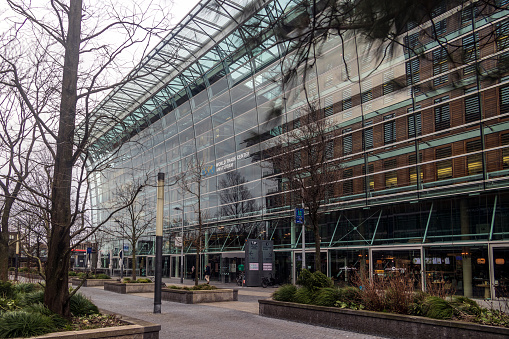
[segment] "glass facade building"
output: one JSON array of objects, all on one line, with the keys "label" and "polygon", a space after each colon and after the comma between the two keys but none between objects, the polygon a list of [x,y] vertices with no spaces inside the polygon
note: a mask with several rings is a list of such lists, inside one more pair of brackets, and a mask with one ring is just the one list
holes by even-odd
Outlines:
[{"label": "glass facade building", "polygon": [[[300,126],[309,99],[331,126],[329,155],[341,161],[342,177],[333,183],[322,208],[321,229],[323,270],[339,284],[350,284],[353,271],[368,270],[374,277],[399,272],[412,273],[421,286],[438,285],[456,289],[456,293],[477,297],[496,297],[506,294],[509,283],[509,81],[509,21],[506,1],[499,1],[500,8],[467,6],[437,8],[435,30],[428,24],[407,28],[392,56],[380,59],[376,49],[354,32],[328,38],[311,69],[291,84],[281,82],[292,44],[277,44],[275,28],[280,20],[296,19],[302,9],[294,1],[268,1],[254,5],[244,1],[203,0],[153,51],[134,72],[147,74],[114,90],[96,109],[118,117],[118,125],[106,125],[96,136],[90,167],[115,153],[109,168],[91,175],[90,186],[94,224],[107,218],[117,187],[142,178],[161,172],[166,173],[164,237],[164,275],[178,276],[180,249],[174,246],[173,237],[180,232],[183,214],[185,232],[190,232],[197,226],[196,200],[170,183],[195,156],[203,163],[204,185],[201,202],[205,225],[203,262],[211,263],[213,280],[234,281],[238,265],[243,263],[245,239],[252,238],[274,240],[276,278],[291,283],[301,265],[301,228],[294,223],[294,208],[300,206],[266,158],[275,138]],[[150,271],[153,266],[155,225],[137,242],[137,260]],[[103,259],[109,252],[115,267],[122,240],[110,238],[103,247]],[[314,238],[311,231],[306,232],[306,264],[314,269]],[[194,247],[185,245],[186,272],[194,265]],[[152,200],[155,213],[155,187],[144,189],[141,196]],[[448,40],[447,48],[438,43],[440,39]],[[450,55],[457,55],[461,62],[451,60]],[[105,227],[116,227],[113,219]],[[273,118],[275,109],[282,113]],[[412,53],[419,48],[423,55]]]}]

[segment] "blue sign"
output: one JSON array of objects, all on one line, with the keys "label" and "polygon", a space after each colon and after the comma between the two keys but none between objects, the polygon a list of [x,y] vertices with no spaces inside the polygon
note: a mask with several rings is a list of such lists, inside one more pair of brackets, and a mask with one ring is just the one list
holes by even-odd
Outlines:
[{"label": "blue sign", "polygon": [[304,209],[302,208],[296,208],[295,211],[295,223],[299,224],[303,224],[304,222]]},{"label": "blue sign", "polygon": [[123,250],[124,252],[128,252],[129,250],[129,245],[125,244],[123,246]]},{"label": "blue sign", "polygon": [[92,252],[92,248],[91,247],[87,247],[87,254],[93,253]]}]

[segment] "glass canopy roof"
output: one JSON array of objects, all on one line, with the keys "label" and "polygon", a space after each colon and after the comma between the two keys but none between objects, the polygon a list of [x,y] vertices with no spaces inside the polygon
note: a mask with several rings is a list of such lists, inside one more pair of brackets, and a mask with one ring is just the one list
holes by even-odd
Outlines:
[{"label": "glass canopy roof", "polygon": [[[146,102],[147,98],[160,90],[169,81],[168,77],[180,73],[187,83],[191,83],[202,77],[205,72],[221,59],[216,50],[209,51],[198,63],[193,63],[200,55],[204,46],[209,42],[217,43],[216,39],[231,23],[236,21],[247,10],[246,6],[251,0],[202,0],[191,11],[125,78],[123,82],[110,92],[94,110],[120,120],[141,104],[150,105],[150,100],[157,101],[157,96]],[[179,81],[175,84],[169,84],[166,89],[169,97],[182,90],[183,84]],[[95,134],[96,138],[112,127],[109,123],[105,123]]]}]

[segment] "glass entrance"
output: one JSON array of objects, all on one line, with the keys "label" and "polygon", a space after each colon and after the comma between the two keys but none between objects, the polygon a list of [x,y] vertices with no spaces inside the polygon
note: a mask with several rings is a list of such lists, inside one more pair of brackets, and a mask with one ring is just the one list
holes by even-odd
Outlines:
[{"label": "glass entrance", "polygon": [[504,248],[493,248],[494,273],[494,277],[495,297],[498,298],[509,298],[509,247]]},{"label": "glass entrance", "polygon": [[405,276],[413,280],[415,288],[421,289],[421,249],[408,249],[406,250],[373,250],[372,254],[373,268],[373,277],[376,279],[382,279],[397,276]]}]

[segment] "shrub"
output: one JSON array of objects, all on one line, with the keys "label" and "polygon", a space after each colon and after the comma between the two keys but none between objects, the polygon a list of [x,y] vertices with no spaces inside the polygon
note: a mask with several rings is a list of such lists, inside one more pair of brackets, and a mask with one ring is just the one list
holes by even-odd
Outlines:
[{"label": "shrub", "polygon": [[40,286],[36,284],[32,283],[18,283],[14,285],[14,289],[16,293],[16,294],[23,293],[30,293],[40,289]]},{"label": "shrub", "polygon": [[314,292],[310,289],[306,287],[299,287],[294,295],[294,302],[298,303],[307,304],[312,304],[313,302],[314,296]]},{"label": "shrub", "polygon": [[124,283],[152,283],[152,281],[150,279],[146,278],[139,278],[135,280],[133,280],[129,278],[123,278],[122,281]]},{"label": "shrub", "polygon": [[71,297],[70,304],[70,309],[71,313],[75,316],[81,316],[95,314],[99,313],[97,306],[92,303],[87,297],[80,293],[76,293]]},{"label": "shrub", "polygon": [[64,318],[54,313],[50,310],[43,304],[41,303],[37,303],[24,308],[23,310],[32,313],[36,313],[49,317],[53,322],[54,326],[58,328],[62,328],[66,326],[69,322]]},{"label": "shrub", "polygon": [[13,311],[11,312],[7,312],[0,316],[0,337],[4,338],[27,337],[41,335],[47,333],[57,331],[53,321],[50,317],[38,313],[34,313],[23,311]]},{"label": "shrub", "polygon": [[78,275],[77,272],[71,271],[69,271],[68,274],[68,276],[73,276],[73,277]]},{"label": "shrub", "polygon": [[217,289],[217,287],[212,285],[206,284],[200,284],[190,287],[186,287],[183,289],[190,290],[213,290]]},{"label": "shrub", "polygon": [[14,296],[15,292],[15,291],[14,287],[12,283],[8,281],[0,281],[0,297],[7,298],[11,298]]},{"label": "shrub", "polygon": [[337,300],[343,301],[341,302],[360,304],[362,301],[362,293],[360,289],[356,287],[350,286],[349,287],[345,287],[340,289],[340,298]]},{"label": "shrub", "polygon": [[27,267],[22,267],[18,269],[19,272],[24,273],[28,272],[31,270]]},{"label": "shrub", "polygon": [[315,305],[331,307],[335,306],[336,302],[340,300],[341,298],[341,293],[340,289],[327,287],[328,288],[323,288],[318,291],[315,298],[313,302]]},{"label": "shrub", "polygon": [[443,320],[452,318],[454,314],[454,309],[451,304],[447,301],[439,297],[434,296],[430,296],[425,299],[423,305],[423,315],[430,318],[439,319]]},{"label": "shrub", "polygon": [[13,311],[17,309],[18,307],[16,301],[16,300],[5,298],[1,298],[0,296],[0,314],[7,311]]},{"label": "shrub", "polygon": [[95,277],[93,278],[98,279],[111,279],[111,277],[109,275],[102,273],[95,275]]},{"label": "shrub", "polygon": [[38,303],[43,303],[44,301],[44,291],[43,289],[28,293],[24,293],[20,295],[20,304],[26,306],[27,306]]},{"label": "shrub", "polygon": [[299,276],[298,281],[297,279],[297,284],[307,288],[313,291],[315,291],[321,288],[332,287],[334,282],[328,277],[324,274],[318,271],[311,273],[308,269],[304,269]]},{"label": "shrub", "polygon": [[285,284],[280,287],[272,294],[272,298],[275,300],[280,301],[290,302],[294,301],[294,297],[297,290],[296,286],[292,284]]},{"label": "shrub", "polygon": [[424,292],[419,290],[419,291],[414,292],[413,297],[413,302],[409,305],[408,310],[408,314],[419,316],[423,316],[424,315],[424,311],[423,307],[424,301],[429,295]]},{"label": "shrub", "polygon": [[10,267],[9,266],[8,271],[12,271],[10,272],[15,271],[15,267]]}]

